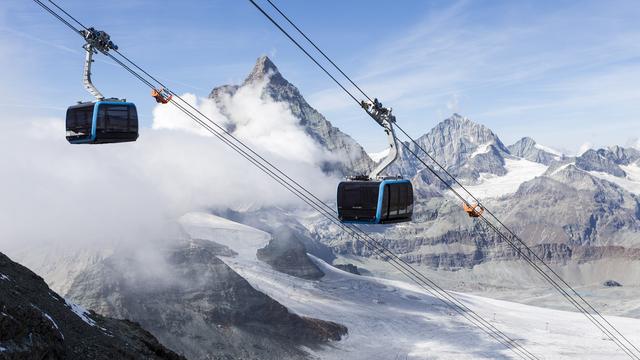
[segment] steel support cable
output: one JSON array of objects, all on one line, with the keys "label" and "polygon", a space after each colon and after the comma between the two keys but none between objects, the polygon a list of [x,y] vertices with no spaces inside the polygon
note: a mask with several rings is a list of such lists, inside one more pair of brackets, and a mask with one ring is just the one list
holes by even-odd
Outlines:
[{"label": "steel support cable", "polygon": [[51,0],[49,0],[49,2],[68,17],[71,19],[81,27],[86,30],[88,30],[88,28],[61,7]]},{"label": "steel support cable", "polygon": [[[119,60],[113,57],[111,54],[106,53],[104,54],[108,56],[111,58],[137,78],[143,82],[150,87],[153,88],[153,84],[146,80],[141,76],[124,64]],[[222,137],[218,136],[220,134],[217,134],[217,132],[211,128],[207,126],[193,115],[193,114],[189,113],[185,108],[179,105],[177,105],[180,110],[192,116],[193,119],[201,125],[209,129],[207,130],[213,131],[214,135],[215,135],[219,137],[219,139],[224,141]],[[338,219],[334,217],[335,218],[331,221],[337,221],[338,226],[342,226],[343,230],[346,230],[344,226],[340,223]],[[305,201],[315,209],[323,213],[321,209],[314,206],[310,203],[306,201]],[[366,245],[371,245],[371,244],[360,236],[359,236],[361,241],[364,241]],[[251,161],[252,159],[247,158],[247,159],[259,167],[263,170],[257,162],[255,162]],[[77,31],[75,28],[66,22],[64,23],[66,24],[75,31]],[[510,348],[508,344],[513,340],[507,338],[508,343],[504,345]],[[446,305],[451,306],[451,305],[442,299],[438,297],[441,301],[443,301]],[[384,248],[384,250],[389,251],[393,256],[398,257],[389,250],[385,248]],[[407,276],[414,281],[417,281],[414,279],[412,279],[410,275],[406,273],[403,273]],[[284,186],[290,191],[292,190],[283,183],[280,184]],[[479,325],[475,323],[470,319],[466,318],[475,325],[480,327]],[[350,234],[354,237],[358,237],[356,233],[352,233]],[[356,231],[358,231],[362,232],[362,230],[356,227]],[[160,83],[156,79],[151,76],[149,77],[153,78],[156,82]],[[36,0],[33,1],[37,1],[42,7],[43,4]],[[328,207],[327,203],[323,203],[325,207]],[[376,247],[375,249],[378,251],[383,251]],[[64,21],[58,16],[56,16],[59,20]],[[428,291],[433,295],[434,294],[428,290],[430,289],[424,289]],[[185,102],[185,103],[191,107],[192,107],[189,103]],[[487,333],[492,336],[494,335],[489,332]],[[495,339],[500,342],[504,344],[505,343],[501,342],[499,339]],[[56,14],[50,11],[48,12],[50,12],[55,15],[57,15]],[[144,73],[147,74],[146,71],[143,70]],[[420,286],[424,288],[424,286],[419,284]],[[465,315],[465,312],[460,314]],[[483,329],[482,330],[486,332],[486,331],[487,330]],[[208,121],[212,122],[209,118]],[[408,264],[404,263],[404,264],[408,266]],[[131,61],[127,59],[130,63]],[[180,100],[185,101],[180,98]],[[308,192],[305,188],[304,190]],[[392,263],[392,265],[396,265],[394,264]],[[446,294],[450,296],[452,295]],[[402,259],[397,258],[400,260]],[[174,105],[176,105],[175,102]],[[307,200],[309,200],[308,197]],[[352,231],[354,231],[353,228]],[[366,232],[365,235],[367,235]],[[391,261],[391,259],[388,260]],[[375,244],[375,239],[374,242]]]},{"label": "steel support cable", "polygon": [[[606,327],[601,323],[591,314],[574,298],[562,287],[546,273],[543,269],[539,267],[531,257],[523,252],[521,247],[516,244],[507,236],[501,231],[488,219],[482,215],[479,217],[500,237],[505,241],[530,265],[550,284],[567,300],[580,312],[584,314],[595,326],[609,338],[626,354],[632,358],[638,359],[640,358]],[[409,148],[407,144],[401,141],[404,148],[417,158],[429,171],[441,181],[461,200],[466,203],[464,197],[449,184],[431,167],[427,164],[414,152]]]},{"label": "steel support cable", "polygon": [[[337,217],[335,217],[335,209],[322,201],[295,181],[291,179],[291,181],[303,190],[294,190],[288,189],[289,191],[296,192],[295,195],[299,197],[302,196],[306,198],[305,202],[313,207],[316,210],[320,212],[326,217],[327,215],[331,216],[330,220],[334,223],[341,227],[349,235],[353,236],[353,237],[362,241],[367,245],[369,244],[367,239],[361,238],[363,236],[376,243],[378,242],[365,232],[359,228],[352,225],[355,229],[352,228],[348,230],[345,228],[345,224],[341,223]],[[385,248],[384,250],[377,249],[383,252],[378,255],[382,255],[388,259],[386,260],[392,262],[391,258],[392,259],[396,258],[404,264],[409,265],[396,255],[388,249]],[[456,303],[463,306],[465,312],[473,313],[475,316],[479,316],[469,308],[454,297],[448,293],[445,295],[440,295],[446,297],[451,297],[449,301]],[[261,170],[271,172],[270,177],[276,177],[279,179],[273,179],[283,185],[282,181],[287,182],[285,180],[271,170],[266,170],[261,168]],[[407,269],[407,268],[403,266],[403,269],[407,271],[414,272],[413,276],[424,276],[414,268]],[[242,150],[236,149],[236,151],[240,151],[244,152],[246,158],[257,166],[261,167],[266,165],[259,165],[255,163],[253,158],[249,159],[251,156]],[[275,171],[279,173],[286,178],[290,179],[287,175],[269,163],[269,164]],[[404,272],[396,266],[393,266],[409,278],[410,280],[415,281],[412,277]],[[492,331],[500,331],[491,324],[485,320],[485,324],[495,329]],[[183,101],[188,106],[193,108],[193,106],[178,96],[174,97]],[[247,147],[244,143],[240,142],[241,146],[246,148],[253,152],[250,147]],[[509,338],[508,340],[503,340],[511,343],[515,343],[515,340]],[[438,286],[429,279],[425,277],[427,281],[432,283],[433,286]],[[199,110],[195,109],[202,117],[207,115],[202,114]],[[306,192],[306,195],[297,193],[299,191]],[[309,204],[309,201],[314,202],[316,206]],[[349,232],[354,231],[360,232],[360,234]],[[442,291],[446,293],[446,290],[439,288],[441,292]],[[234,136],[228,133],[226,133],[231,137]],[[237,145],[229,145],[232,146],[237,148]],[[424,288],[424,285],[417,284],[420,286]],[[227,130],[222,129],[223,133]],[[385,249],[388,253],[384,252]],[[328,210],[331,213],[327,213]],[[238,140],[234,138],[237,142]],[[289,185],[294,186],[289,183]],[[473,323],[470,319],[469,321]],[[262,157],[258,155],[256,156]],[[267,163],[269,162],[265,160]],[[432,295],[434,294],[430,292]],[[534,356],[528,357],[530,358]]]},{"label": "steel support cable", "polygon": [[[264,162],[278,173],[302,189],[310,196],[331,212],[336,213],[335,209],[322,201],[312,193],[308,191],[301,185],[256,152],[253,149],[242,142],[224,128],[211,120],[198,109],[186,101],[177,94],[169,90],[176,99],[180,100],[201,116],[206,118],[223,133],[244,148]],[[121,53],[117,53],[124,58],[135,67],[162,86],[165,87],[165,85],[136,64]],[[376,240],[356,226],[355,228],[371,240],[375,242]],[[454,297],[449,294],[446,294],[451,297],[450,301],[454,302],[459,301]],[[414,268],[411,268],[418,274],[424,276],[418,271]],[[473,312],[472,310],[465,306],[467,312]],[[493,327],[491,323],[485,322],[489,326]],[[509,339],[510,343],[515,341],[513,339]],[[399,260],[406,264],[403,260],[398,257]],[[386,249],[390,253],[395,256],[390,250]],[[494,331],[499,331],[498,329],[494,327]],[[441,288],[440,289],[445,292],[447,291]],[[339,224],[343,224],[340,221]],[[431,281],[427,278],[428,281]]]},{"label": "steel support cable", "polygon": [[303,47],[292,37],[288,33],[285,29],[284,29],[267,13],[253,0],[248,0],[266,17],[287,37],[302,51],[319,67],[340,87],[357,103],[360,104],[360,101],[354,96],[327,70],[323,66]]},{"label": "steel support cable", "polygon": [[[268,3],[293,27],[328,61],[355,87],[358,91],[370,101],[373,102],[373,101],[353,80],[331,59],[305,34],[300,28],[274,4],[271,0],[267,0]],[[254,2],[250,0],[252,3]],[[258,7],[258,6],[254,3]]]},{"label": "steel support cable", "polygon": [[[534,355],[529,352],[514,340],[509,337],[435,283],[405,262],[358,227],[350,228],[345,226],[335,215],[335,209],[323,202],[305,188],[292,180],[302,191],[294,186],[289,183],[264,164],[257,160],[230,140],[224,137],[224,135],[230,136],[237,142],[257,155],[253,150],[232,135],[225,129],[210,119],[175,93],[177,99],[196,111],[209,122],[219,128],[222,134],[214,129],[175,100],[170,101],[176,107],[234,150],[277,182],[342,229],[349,235],[362,242],[376,254],[381,256],[395,268],[430,294],[461,315],[468,321],[522,358],[537,359]],[[137,78],[151,88],[155,86],[110,54],[106,54]],[[276,167],[269,162],[270,166],[288,178],[291,179]],[[303,191],[312,196],[316,201],[305,195]],[[267,163],[265,159],[258,155]]]},{"label": "steel support cable", "polygon": [[[397,269],[414,282],[447,305],[453,308],[470,322],[494,338],[499,342],[508,348],[521,346],[516,342],[480,316],[443,289],[415,269],[411,267],[387,248],[380,249],[376,247],[376,250],[386,257],[390,263],[395,256],[396,261],[401,261],[400,265],[401,269],[397,265],[391,264]],[[171,92],[176,98],[205,118],[226,135],[230,137],[237,142],[243,147],[250,151],[264,161],[271,167],[291,181],[321,204],[312,205],[309,201],[313,202],[313,200],[302,194],[296,189],[292,189],[285,185],[286,181],[271,171],[266,168],[266,165],[262,164],[227,139],[208,125],[206,125],[192,113],[174,100],[171,101],[175,105],[182,111],[221,140],[238,152],[249,161],[265,172],[275,180],[297,196],[302,196],[307,199],[301,199],[325,216],[327,216],[326,209],[329,209],[335,213],[335,209],[322,201],[288,176],[249,147],[236,138],[225,129],[210,119],[204,114],[177,94]],[[362,234],[346,231],[349,235],[364,242],[367,247],[371,249],[371,243],[362,237],[363,235],[369,238],[375,244],[379,245],[376,241],[363,231],[357,227],[349,231],[358,231]],[[106,54],[132,74],[151,88],[155,86],[144,78],[118,59],[114,58],[111,54]],[[433,286],[438,287],[435,291],[441,295],[438,296],[421,284],[416,281],[415,277],[421,278],[420,276],[424,277]],[[134,66],[161,85],[163,84],[127,58],[122,54],[118,52],[118,54],[134,65]],[[344,230],[346,230],[343,224],[334,215],[331,221],[337,224]],[[517,350],[525,353],[525,358],[537,358],[523,348]],[[446,300],[452,302],[457,306],[461,306],[462,312],[446,302]],[[490,330],[483,329],[478,323],[479,322]],[[411,276],[404,271],[414,272]],[[325,206],[324,210],[316,206]],[[495,336],[505,337],[500,339]],[[445,297],[444,301],[440,296]],[[405,267],[409,266],[409,270]],[[473,318],[469,319],[469,315]],[[491,334],[497,333],[501,335]],[[515,353],[522,356],[517,352]]]},{"label": "steel support cable", "polygon": [[[538,260],[543,263],[545,267],[551,271],[555,277],[561,281],[566,286],[600,318],[637,351],[640,352],[640,350],[631,342],[612,324],[603,316],[572,287],[550,267],[521,240],[518,236],[490,211],[485,208],[487,212]],[[270,0],[266,1],[292,26],[328,61],[354,86],[368,99],[372,99],[332,60],[282,11]],[[417,146],[426,154],[458,184],[467,193],[480,205],[482,206],[481,202],[461,184],[425,150],[397,124],[395,125]],[[299,47],[307,56],[311,57],[308,52],[299,45],[283,28],[258,5],[252,0],[248,0],[261,12],[281,31]],[[349,92],[339,83],[338,84],[347,94],[353,98],[353,95]],[[463,197],[462,201],[468,205],[470,204]],[[337,82],[335,78],[330,75],[333,80]],[[612,336],[606,335],[612,340]],[[318,64],[313,57],[312,60]],[[326,69],[322,68],[326,73]],[[415,153],[414,156],[418,157]],[[446,184],[449,183],[442,181]]]},{"label": "steel support cable", "polygon": [[76,33],[82,36],[82,35],[78,29],[58,14],[39,0],[32,0],[35,2],[45,10],[55,17],[60,21],[70,28]]},{"label": "steel support cable", "polygon": [[347,234],[364,243],[366,247],[381,257],[419,286],[435,298],[458,313],[471,323],[522,358],[533,359],[538,359],[512,339],[499,331],[491,324],[429,279],[425,282],[419,275],[423,275],[413,268],[407,269],[409,265],[394,254],[388,249],[373,239],[367,240],[358,231],[363,232],[358,228],[350,228],[341,223],[337,217],[321,205],[329,206],[325,203],[318,204],[306,195],[269,169],[217,132],[208,124],[178,103],[172,99],[171,103],[219,139],[226,144],[277,182],[339,227]]},{"label": "steel support cable", "polygon": [[196,119],[193,114],[172,99],[172,104],[213,133],[222,141],[233,148],[249,161],[285,188],[340,228],[347,234],[363,242],[365,246],[375,254],[380,256],[397,270],[441,302],[458,313],[473,325],[477,327],[520,357],[528,359],[538,359],[522,347],[514,340],[499,332],[495,327],[449,294],[443,292],[444,290],[428,278],[426,283],[422,278],[414,273],[415,269],[407,269],[405,262],[397,262],[396,257],[390,256],[389,251],[374,240],[370,241],[358,233],[359,228],[353,229],[347,227],[337,218],[300,191],[265,167],[240,149],[230,143],[209,126]]},{"label": "steel support cable", "polygon": [[[516,240],[527,252],[532,259],[531,265],[539,268],[538,264],[532,260],[535,259],[544,266],[552,275],[572,292],[584,305],[579,302],[563,287],[558,284],[556,289],[562,293],[565,298],[568,296],[573,300],[572,305],[582,312],[588,317],[587,314],[591,315],[599,324],[600,322],[595,317],[602,319],[611,329],[601,325],[609,331],[613,330],[617,334],[628,344],[640,354],[640,350],[584,298],[554,270],[536,253],[516,234],[494,214],[491,210],[486,207],[462,184],[441,164],[416,141],[401,127],[396,124],[396,127],[419,149],[444,172],[451,179],[482,208],[503,228],[510,234],[511,238]],[[544,269],[540,269],[550,281],[556,282]],[[428,167],[417,154],[409,150],[424,166]],[[441,179],[441,181],[452,191],[456,192],[449,183]],[[640,359],[639,356],[629,349],[635,358]],[[470,205],[467,200],[459,196],[464,203]],[[592,314],[583,306],[585,305],[595,314]],[[500,233],[500,237],[507,238],[505,234]],[[605,333],[611,340],[613,335]],[[497,226],[491,224],[497,233]],[[482,217],[485,221],[489,221],[483,214]],[[517,246],[511,246],[515,249]]]}]

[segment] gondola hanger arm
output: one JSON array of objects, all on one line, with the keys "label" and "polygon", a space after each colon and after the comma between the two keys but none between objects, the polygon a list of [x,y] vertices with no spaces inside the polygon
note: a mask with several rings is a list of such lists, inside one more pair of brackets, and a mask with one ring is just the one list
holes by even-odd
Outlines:
[{"label": "gondola hanger arm", "polygon": [[389,152],[385,158],[373,169],[369,175],[369,179],[378,179],[381,173],[397,159],[398,153],[397,139],[396,138],[393,126],[396,120],[395,116],[392,113],[392,109],[384,107],[382,105],[376,98],[372,101],[368,100],[363,100],[360,102],[361,106],[384,130],[386,134],[389,146]]}]

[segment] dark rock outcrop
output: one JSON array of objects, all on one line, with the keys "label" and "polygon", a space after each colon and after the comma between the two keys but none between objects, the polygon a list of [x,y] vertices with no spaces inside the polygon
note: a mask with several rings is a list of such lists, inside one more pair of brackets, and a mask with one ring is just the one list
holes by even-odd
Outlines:
[{"label": "dark rock outcrop", "polygon": [[334,323],[308,318],[291,313],[282,305],[254,288],[244,279],[217,257],[227,253],[225,247],[203,240],[185,242],[165,250],[163,257],[165,262],[152,271],[140,271],[141,266],[136,259],[120,255],[114,255],[77,278],[68,295],[81,303],[109,316],[130,318],[138,321],[170,348],[192,359],[305,359],[307,354],[300,346],[314,347],[340,338],[348,331],[344,326]]},{"label": "dark rock outcrop", "polygon": [[0,253],[0,359],[102,359],[106,360],[119,359],[155,359],[178,360],[184,358],[167,349],[138,324],[127,320],[116,320],[101,316],[93,312],[88,312],[74,304],[68,302],[50,289],[39,276]]},{"label": "dark rock outcrop", "polygon": [[619,177],[625,177],[626,173],[618,165],[615,160],[610,157],[606,156],[606,153],[590,149],[580,156],[577,157],[575,161],[576,167],[583,170],[604,172]]},{"label": "dark rock outcrop", "polygon": [[279,227],[272,235],[273,237],[267,246],[257,251],[257,255],[258,259],[265,262],[278,271],[294,276],[310,280],[316,280],[321,278],[324,274],[309,258],[304,244],[296,237],[296,233],[285,227]]},{"label": "dark rock outcrop", "polygon": [[357,275],[361,275],[360,271],[359,271],[358,267],[352,264],[348,263],[349,264],[337,264],[333,266],[341,270]]},{"label": "dark rock outcrop", "polygon": [[608,280],[603,283],[603,285],[606,287],[622,287],[622,284],[614,280]]},{"label": "dark rock outcrop", "polygon": [[321,242],[312,235],[308,229],[290,214],[282,209],[271,207],[267,207],[251,211],[241,212],[230,210],[220,211],[216,213],[217,215],[230,220],[247,225],[265,232],[284,236],[285,227],[287,232],[286,236],[293,236],[303,244],[308,253],[323,260],[328,263],[332,263],[335,258],[332,248]]},{"label": "dark rock outcrop", "polygon": [[561,156],[552,153],[538,147],[536,143],[532,138],[528,137],[524,137],[512,145],[508,146],[510,153],[515,156],[521,157],[525,159],[547,165],[551,164],[553,161],[560,160]]}]

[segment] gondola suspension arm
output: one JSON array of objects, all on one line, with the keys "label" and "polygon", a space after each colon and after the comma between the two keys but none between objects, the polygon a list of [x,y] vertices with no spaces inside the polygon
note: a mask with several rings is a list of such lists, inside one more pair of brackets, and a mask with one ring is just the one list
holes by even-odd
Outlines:
[{"label": "gondola suspension arm", "polygon": [[106,32],[97,30],[92,27],[85,30],[81,30],[80,33],[87,43],[83,47],[86,51],[84,67],[83,68],[83,84],[86,90],[99,101],[105,100],[105,98],[100,91],[96,88],[91,79],[91,69],[93,61],[93,55],[99,51],[106,55],[110,49],[116,50],[119,48],[110,40],[110,36]]},{"label": "gondola suspension arm", "polygon": [[396,120],[391,108],[386,108],[376,99],[372,100],[374,101],[364,100],[360,103],[362,107],[380,126],[382,126],[387,136],[387,139],[390,147],[387,156],[373,169],[369,175],[369,179],[374,180],[380,178],[380,174],[396,160],[398,155],[398,151],[397,140],[393,126]]}]

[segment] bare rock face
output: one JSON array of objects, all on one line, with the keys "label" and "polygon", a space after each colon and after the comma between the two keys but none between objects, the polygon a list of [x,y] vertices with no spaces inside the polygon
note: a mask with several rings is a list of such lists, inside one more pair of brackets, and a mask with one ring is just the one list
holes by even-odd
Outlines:
[{"label": "bare rock face", "polygon": [[625,177],[626,173],[619,167],[615,160],[609,157],[603,156],[603,153],[595,150],[591,149],[575,159],[576,167],[588,171],[595,171],[604,172],[619,177]]},{"label": "bare rock face", "polygon": [[357,275],[361,275],[360,271],[359,271],[358,267],[352,264],[348,263],[349,264],[337,264],[333,266],[341,270]]},{"label": "bare rock face", "polygon": [[148,332],[136,323],[126,320],[117,320],[101,316],[93,312],[88,312],[74,304],[68,302],[50,289],[39,276],[0,253],[0,358],[5,359],[145,359],[179,360],[184,358],[169,350],[162,345]]},{"label": "bare rock face", "polygon": [[301,346],[314,347],[340,338],[348,331],[343,325],[304,317],[289,312],[284,306],[252,287],[248,282],[220,260],[217,256],[229,256],[228,249],[209,241],[199,240],[182,243],[164,250],[162,269],[156,269],[145,275],[135,259],[124,256],[112,256],[77,279],[67,295],[105,315],[130,318],[138,321],[170,348],[192,359],[304,359],[307,355]]},{"label": "bare rock face", "polygon": [[[449,171],[462,179],[473,182],[483,173],[498,175],[506,174],[504,158],[510,156],[509,151],[500,140],[490,129],[457,114],[453,114],[450,118],[446,119],[438,124],[426,134],[416,139],[416,142]],[[410,178],[422,172],[426,168],[403,146],[399,146],[399,157],[395,164],[387,169],[386,174],[391,176],[400,175]],[[412,143],[405,143],[413,152],[426,158],[419,148]]]},{"label": "bare rock face", "polygon": [[299,123],[306,133],[328,152],[335,155],[336,161],[330,161],[320,165],[325,172],[342,176],[358,174],[367,174],[373,167],[374,163],[362,147],[352,138],[335,127],[321,114],[308,104],[297,88],[286,80],[268,57],[262,56],[257,61],[251,72],[241,86],[225,85],[214,88],[208,97],[214,99],[222,114],[227,114],[222,97],[234,95],[240,87],[251,86],[267,81],[262,96],[278,102],[286,103],[295,117],[299,119]]},{"label": "bare rock face", "polygon": [[553,161],[560,160],[561,157],[558,155],[542,149],[537,147],[535,140],[529,137],[524,137],[507,148],[511,154],[528,160],[547,165],[550,165]]},{"label": "bare rock face", "polygon": [[603,285],[606,287],[622,287],[622,284],[614,280],[608,280],[603,283]]},{"label": "bare rock face", "polygon": [[296,233],[288,228],[283,226],[272,233],[273,238],[266,247],[258,250],[257,255],[258,259],[267,263],[276,270],[294,276],[310,280],[317,280],[325,275],[309,258],[304,244],[296,237]]},{"label": "bare rock face", "polygon": [[608,148],[595,150],[594,149],[590,149],[575,159],[575,164],[577,168],[588,171],[592,171],[603,172],[614,176],[623,178],[628,174],[619,166],[624,165],[628,165],[640,159],[640,151],[632,148],[625,148],[618,146],[613,146]]},{"label": "bare rock face", "polygon": [[304,245],[306,252],[325,261],[330,264],[336,258],[331,247],[314,238],[310,231],[300,222],[288,212],[274,207],[267,207],[249,211],[241,212],[230,210],[220,211],[216,214],[227,219],[244,224],[271,234],[278,234],[284,237],[293,237]]}]

